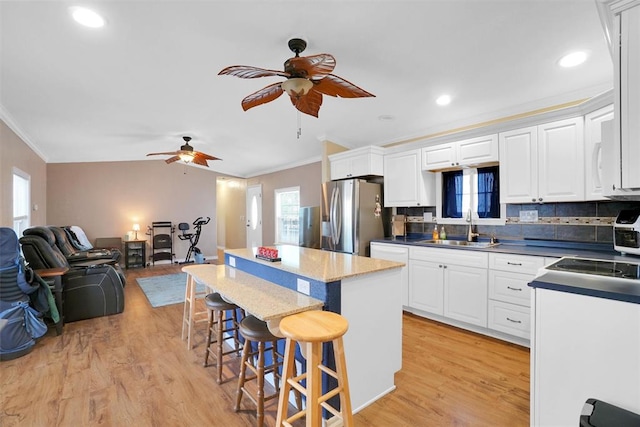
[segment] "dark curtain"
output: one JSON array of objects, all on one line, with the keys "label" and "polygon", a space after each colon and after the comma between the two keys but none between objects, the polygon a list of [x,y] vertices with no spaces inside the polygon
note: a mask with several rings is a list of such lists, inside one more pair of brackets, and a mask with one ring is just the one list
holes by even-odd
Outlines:
[{"label": "dark curtain", "polygon": [[461,170],[460,171],[446,172],[442,173],[443,185],[443,197],[442,201],[443,205],[443,218],[462,218],[462,212],[463,174]]},{"label": "dark curtain", "polygon": [[478,168],[478,218],[499,218],[500,216],[499,178],[499,169],[496,165],[492,167],[482,168]]}]

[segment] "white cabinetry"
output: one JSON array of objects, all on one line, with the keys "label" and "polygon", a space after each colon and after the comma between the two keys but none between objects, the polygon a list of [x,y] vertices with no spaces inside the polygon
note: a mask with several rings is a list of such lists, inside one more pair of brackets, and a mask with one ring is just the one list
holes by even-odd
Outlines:
[{"label": "white cabinetry", "polygon": [[382,176],[384,171],[383,166],[383,157],[384,149],[380,147],[370,146],[330,155],[329,157],[331,172],[331,179],[335,180],[365,176]]},{"label": "white cabinetry", "polygon": [[384,154],[384,207],[390,207],[435,206],[435,174],[421,171],[421,149],[407,151],[389,154]]},{"label": "white cabinetry", "polygon": [[609,105],[605,107],[585,115],[585,200],[606,200],[603,194],[602,179],[602,122],[612,120],[614,116],[613,111],[613,105]]},{"label": "white cabinetry", "polygon": [[387,244],[375,242],[370,243],[370,258],[382,259],[392,261],[401,262],[405,264],[405,266],[401,268],[400,283],[397,284],[400,289],[402,302],[402,306],[408,306],[408,273],[409,251],[408,247],[396,244]]},{"label": "white cabinetry", "polygon": [[489,163],[498,161],[498,136],[496,134],[427,147],[422,149],[422,170],[438,170]]},{"label": "white cabinetry", "polygon": [[409,306],[413,308],[477,326],[486,327],[487,323],[487,276],[488,254],[483,252],[475,251],[443,249],[418,247],[410,247],[409,258]]},{"label": "white cabinetry", "polygon": [[583,118],[579,117],[506,132],[499,134],[500,182],[501,203],[533,203],[579,201],[584,200],[584,167]]},{"label": "white cabinetry", "polygon": [[537,288],[534,292],[532,308],[534,314],[531,348],[531,426],[575,426],[582,407],[587,398],[596,398],[640,414],[640,305],[588,296]]},{"label": "white cabinetry", "polygon": [[488,328],[526,339],[530,338],[530,291],[528,284],[535,276],[539,268],[543,267],[545,262],[543,257],[528,256],[497,253],[490,253],[489,258],[489,277]]},{"label": "white cabinetry", "polygon": [[434,314],[443,315],[444,311],[444,271],[442,263],[417,260],[410,261],[409,276],[409,307],[416,308]]},{"label": "white cabinetry", "polygon": [[619,148],[620,176],[614,182],[617,188],[628,189],[640,188],[640,169],[637,165],[640,154],[640,100],[640,0],[632,1],[627,0],[612,2],[612,8],[615,14],[614,49],[614,101],[616,120],[614,131],[616,144]]}]

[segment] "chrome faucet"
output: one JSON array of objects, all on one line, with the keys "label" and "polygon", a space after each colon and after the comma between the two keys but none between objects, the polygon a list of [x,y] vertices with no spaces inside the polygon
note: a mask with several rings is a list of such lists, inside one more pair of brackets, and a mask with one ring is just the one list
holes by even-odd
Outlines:
[{"label": "chrome faucet", "polygon": [[469,242],[476,241],[478,236],[479,236],[479,233],[473,233],[472,214],[471,209],[469,209],[467,213],[466,220],[469,223],[467,235],[467,241]]}]

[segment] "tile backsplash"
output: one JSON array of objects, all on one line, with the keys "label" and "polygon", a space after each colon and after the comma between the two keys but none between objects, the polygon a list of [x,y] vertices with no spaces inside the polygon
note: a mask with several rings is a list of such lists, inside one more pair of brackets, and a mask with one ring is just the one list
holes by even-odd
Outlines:
[{"label": "tile backsplash", "polygon": [[[499,239],[514,240],[537,239],[597,243],[613,243],[612,225],[619,211],[625,209],[640,209],[640,202],[622,201],[598,201],[594,202],[528,204],[513,204],[507,205],[507,218],[505,226],[490,226],[478,225],[477,230],[482,237],[494,235]],[[411,207],[409,208],[397,208],[397,213],[413,217],[422,217],[424,212],[430,212],[435,216],[435,207]],[[407,226],[407,233],[421,233],[430,234],[433,228],[433,223],[409,222]],[[447,232],[449,236],[465,236],[467,229],[465,225],[445,225]],[[520,222],[520,211],[536,211],[538,218],[536,222]]]}]

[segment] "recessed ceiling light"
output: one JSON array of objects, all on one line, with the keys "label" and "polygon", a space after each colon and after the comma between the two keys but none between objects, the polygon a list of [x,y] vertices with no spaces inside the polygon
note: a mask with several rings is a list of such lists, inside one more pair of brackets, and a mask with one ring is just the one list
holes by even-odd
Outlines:
[{"label": "recessed ceiling light", "polygon": [[445,95],[442,95],[436,99],[436,103],[441,106],[443,106],[447,105],[451,102],[451,98],[449,95],[443,94]]},{"label": "recessed ceiling light", "polygon": [[72,7],[71,12],[72,16],[75,21],[84,26],[92,28],[99,28],[104,26],[105,22],[104,18],[95,12],[89,9],[80,7]]},{"label": "recessed ceiling light", "polygon": [[378,120],[383,121],[392,121],[396,118],[392,115],[380,115],[379,117],[378,115]]},{"label": "recessed ceiling light", "polygon": [[581,64],[586,61],[587,53],[583,51],[576,51],[578,52],[573,52],[562,57],[559,62],[559,66],[566,68],[573,67]]}]

